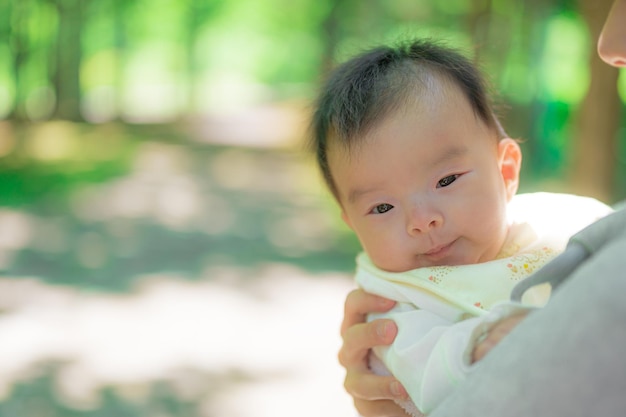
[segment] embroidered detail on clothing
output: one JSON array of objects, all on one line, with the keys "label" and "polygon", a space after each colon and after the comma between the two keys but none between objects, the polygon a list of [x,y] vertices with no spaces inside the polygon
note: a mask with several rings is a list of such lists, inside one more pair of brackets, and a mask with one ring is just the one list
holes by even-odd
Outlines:
[{"label": "embroidered detail on clothing", "polygon": [[539,250],[534,251],[518,255],[512,257],[511,261],[506,265],[512,273],[511,279],[517,281],[525,278],[547,263],[548,260],[555,256],[555,252],[552,248],[544,247]]},{"label": "embroidered detail on clothing", "polygon": [[432,273],[428,278],[428,280],[436,284],[440,284],[444,278],[452,272],[456,268],[453,266],[437,266],[435,267],[431,267]]}]

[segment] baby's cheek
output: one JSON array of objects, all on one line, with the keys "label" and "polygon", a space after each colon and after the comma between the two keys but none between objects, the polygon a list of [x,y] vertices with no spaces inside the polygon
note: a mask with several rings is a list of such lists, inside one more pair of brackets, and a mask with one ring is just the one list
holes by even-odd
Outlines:
[{"label": "baby's cheek", "polygon": [[376,250],[368,253],[373,263],[379,268],[391,272],[401,272],[413,268],[409,265],[410,255],[404,253],[401,248],[396,247],[389,245],[378,245]]},{"label": "baby's cheek", "polygon": [[480,216],[474,218],[472,224],[473,230],[472,232],[474,243],[480,247],[480,262],[491,261],[496,257],[505,241],[507,232],[507,226],[504,218],[496,214],[491,216],[487,213],[483,212]]}]

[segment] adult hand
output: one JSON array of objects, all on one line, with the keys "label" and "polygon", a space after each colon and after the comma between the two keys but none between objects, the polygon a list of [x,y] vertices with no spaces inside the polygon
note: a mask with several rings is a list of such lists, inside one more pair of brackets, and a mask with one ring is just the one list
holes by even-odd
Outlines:
[{"label": "adult hand", "polygon": [[396,404],[393,399],[408,399],[406,392],[400,383],[394,378],[390,376],[378,376],[369,369],[368,362],[369,351],[373,346],[388,345],[394,340],[398,329],[392,320],[377,320],[367,323],[366,318],[368,313],[389,311],[395,304],[393,301],[367,293],[359,288],[351,292],[346,299],[344,317],[341,327],[341,335],[343,339],[343,344],[338,354],[339,362],[346,370],[346,376],[344,384],[345,389],[354,399],[355,408],[364,417],[402,417],[407,416],[403,409]]}]

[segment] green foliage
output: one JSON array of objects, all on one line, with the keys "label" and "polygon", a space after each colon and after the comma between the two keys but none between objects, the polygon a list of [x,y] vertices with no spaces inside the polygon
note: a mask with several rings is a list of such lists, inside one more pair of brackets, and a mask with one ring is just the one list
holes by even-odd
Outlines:
[{"label": "green foliage", "polygon": [[[476,57],[491,79],[499,100],[515,110],[505,115],[506,126],[517,137],[537,142],[525,161],[540,172],[561,172],[575,114],[589,86],[589,57],[595,53],[594,44],[576,1],[521,2],[469,0],[318,0],[114,0],[110,1],[24,0],[0,4],[0,61],[0,116],[36,120],[52,117],[60,99],[66,101],[78,116],[97,123],[118,119],[136,121],[171,121],[193,114],[228,110],[277,100],[310,101],[322,75],[331,66],[368,47],[416,36],[440,38]],[[78,64],[62,62],[57,50],[69,46],[56,44],[59,23],[69,11],[75,12],[73,21],[82,43]],[[71,86],[73,74],[80,74],[80,91]],[[626,82],[622,76],[619,87],[624,102]],[[75,71],[58,71],[68,65],[80,65]]]},{"label": "green foliage", "polygon": [[[539,10],[528,10],[515,3],[490,2],[459,0],[442,2],[433,0],[409,1],[301,0],[233,1],[117,0],[112,2],[94,1],[82,2],[82,13],[85,19],[81,36],[83,52],[81,80],[84,93],[104,85],[126,90],[129,84],[142,83],[145,76],[152,83],[173,83],[184,89],[185,84],[202,80],[220,80],[229,77],[250,83],[260,83],[278,89],[285,84],[315,84],[328,51],[332,53],[330,61],[337,62],[366,47],[413,36],[427,36],[445,39],[471,53],[476,46],[494,79],[509,99],[520,104],[543,96],[576,104],[586,89],[588,75],[583,64],[588,54],[589,37],[579,16],[566,4],[544,2]],[[0,71],[2,84],[9,92],[13,71],[7,63],[17,58],[16,38],[25,46],[24,76],[17,88],[26,94],[49,84],[54,67],[51,56],[59,14],[54,1],[29,0],[4,7],[7,16],[11,16],[9,29],[11,37],[3,39],[0,50],[11,51],[10,57]],[[199,80],[186,79],[185,72],[189,63],[196,63],[201,73]],[[13,107],[18,96],[0,95],[3,107]],[[536,33],[545,34],[533,42],[539,47],[526,42]],[[528,90],[529,79],[538,78],[541,82]],[[335,27],[332,39],[327,39],[329,25]],[[117,91],[116,96],[128,95],[126,91]],[[183,114],[187,110],[182,104],[178,111]],[[116,76],[127,81],[119,85]],[[531,63],[538,73],[532,74]],[[325,42],[334,42],[331,49]]]},{"label": "green foliage", "polygon": [[[580,64],[588,61],[591,52],[595,53],[593,46],[596,42],[591,42],[584,24],[579,16],[568,14],[556,16],[548,22],[546,29],[546,40],[541,59],[541,73],[542,89],[549,99],[562,101],[571,104],[577,104],[582,101],[589,84],[589,73],[588,66]],[[577,62],[580,65],[571,65]]]},{"label": "green foliage", "polygon": [[17,127],[15,133],[4,132],[3,139],[10,141],[16,145],[11,152],[0,158],[0,205],[6,207],[28,207],[43,199],[63,200],[73,191],[87,184],[102,182],[121,175],[128,171],[129,159],[136,145],[123,139],[123,133],[113,126],[93,132],[88,126],[77,126],[62,122],[55,122],[51,124],[36,125],[28,127]]}]

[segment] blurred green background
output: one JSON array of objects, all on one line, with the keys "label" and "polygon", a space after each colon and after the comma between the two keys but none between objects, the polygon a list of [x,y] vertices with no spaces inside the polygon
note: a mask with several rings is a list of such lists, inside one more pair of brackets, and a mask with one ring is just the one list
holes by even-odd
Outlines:
[{"label": "blurred green background", "polygon": [[[475,58],[490,79],[505,128],[513,138],[523,139],[524,162],[521,191],[548,190],[581,193],[613,203],[626,197],[626,131],[619,126],[626,98],[626,77],[599,61],[594,46],[611,1],[533,0],[522,2],[496,0],[2,0],[0,8],[0,341],[0,381],[0,416],[220,416],[337,415],[350,413],[350,401],[341,390],[341,371],[335,361],[342,300],[348,290],[358,243],[342,224],[335,207],[303,146],[311,103],[327,69],[365,48],[418,35],[441,38]],[[261,352],[248,364],[249,351]],[[127,374],[106,373],[119,367]],[[316,404],[303,410],[303,401]]]}]

